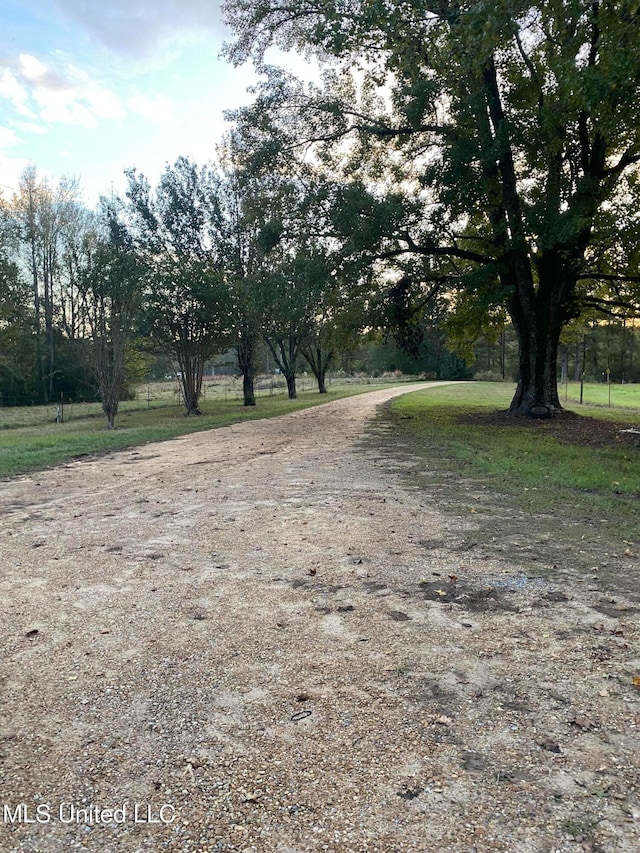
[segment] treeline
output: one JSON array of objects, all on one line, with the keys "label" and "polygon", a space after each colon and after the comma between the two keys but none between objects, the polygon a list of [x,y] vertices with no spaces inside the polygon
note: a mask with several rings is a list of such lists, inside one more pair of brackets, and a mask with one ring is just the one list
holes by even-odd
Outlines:
[{"label": "treeline", "polygon": [[140,173],[129,172],[127,198],[103,199],[97,212],[83,206],[78,184],[63,178],[56,187],[41,179],[32,165],[23,173],[18,192],[2,206],[0,286],[0,403],[14,405],[99,397],[111,425],[120,399],[127,395],[127,384],[142,379],[156,357],[165,358],[180,378],[187,412],[197,414],[204,365],[214,355],[233,346],[244,382],[245,404],[255,404],[253,389],[258,343],[264,342],[287,381],[290,396],[295,396],[295,372],[303,357],[309,361],[323,392],[326,372],[339,349],[351,346],[364,323],[363,304],[350,299],[355,287],[361,285],[367,274],[359,269],[340,269],[336,250],[307,226],[312,188],[304,188],[301,180],[247,180],[236,167],[201,167],[182,159],[166,169],[154,190]]},{"label": "treeline", "polygon": [[95,212],[84,206],[77,183],[64,178],[54,187],[30,165],[23,173],[17,194],[2,203],[0,264],[0,405],[16,405],[100,398],[109,424],[113,426],[120,400],[128,396],[131,385],[147,377],[158,359],[179,377],[187,413],[197,415],[205,365],[217,354],[232,349],[243,383],[244,405],[255,405],[254,385],[261,351],[268,353],[271,364],[285,378],[290,398],[296,397],[296,376],[301,367],[314,373],[320,394],[325,392],[327,373],[332,367],[362,369],[370,353],[372,373],[389,369],[423,370],[446,377],[466,374],[464,364],[445,348],[445,334],[434,327],[418,335],[412,350],[389,336],[399,304],[395,290],[363,241],[358,218],[380,216],[364,188],[331,180],[321,171],[298,161],[295,172],[277,174],[255,166],[255,150],[243,151],[239,139],[229,140],[217,164],[200,166],[184,158],[167,167],[155,187],[137,170],[128,171],[126,196],[104,198]]},{"label": "treeline", "polygon": [[[596,320],[592,323],[573,323],[564,333],[559,346],[559,364],[558,379],[562,384],[566,381],[610,382],[618,384],[640,383],[640,326],[635,319],[623,317],[606,321]],[[517,339],[511,327],[507,327],[498,335],[481,335],[474,347],[473,371],[475,378],[489,381],[517,381]]]},{"label": "treeline", "polygon": [[[365,212],[366,192],[352,185],[342,186],[312,171],[294,178],[264,177],[228,146],[222,165],[201,167],[183,158],[167,168],[155,188],[137,171],[128,172],[128,192],[124,198],[103,198],[96,212],[85,207],[78,183],[64,178],[54,187],[30,165],[23,173],[17,194],[2,203],[0,257],[0,406],[101,399],[109,424],[114,423],[119,401],[130,396],[136,383],[170,372],[180,378],[187,413],[197,415],[205,364],[220,353],[231,352],[242,379],[245,405],[255,405],[254,384],[257,372],[270,365],[285,377],[290,397],[295,397],[297,372],[312,371],[322,394],[329,370],[378,375],[388,370],[440,379],[518,379],[518,341],[512,326],[500,319],[469,337],[469,329],[437,297],[417,306],[407,301],[401,285],[388,279],[388,269],[379,266],[370,245],[354,245],[353,220]],[[598,317],[569,324],[560,343],[559,379],[586,379],[640,382],[639,334],[634,321],[623,316],[604,322]],[[373,205],[368,212],[370,226],[380,212]]]}]

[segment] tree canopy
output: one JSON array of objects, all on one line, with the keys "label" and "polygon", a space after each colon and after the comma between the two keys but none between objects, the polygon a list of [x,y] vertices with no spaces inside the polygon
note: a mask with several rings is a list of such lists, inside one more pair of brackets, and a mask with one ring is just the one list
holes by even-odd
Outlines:
[{"label": "tree canopy", "polygon": [[371,3],[367,0],[234,0],[226,5],[226,15],[237,36],[226,52],[234,61],[261,60],[270,44],[315,53],[327,66],[321,85],[306,88],[271,71],[259,97],[273,119],[287,126],[291,142],[315,144],[316,157],[338,156],[345,173],[366,177],[371,187],[392,187],[409,200],[400,217],[391,217],[378,248],[380,257],[416,260],[408,274],[417,293],[436,285],[474,321],[508,313],[519,339],[519,382],[512,410],[544,416],[560,409],[555,375],[561,329],[589,305],[606,312],[638,301],[637,252],[629,251],[638,237],[640,137],[640,54],[637,50],[640,16],[637,2],[565,0],[508,3],[406,2]]},{"label": "tree canopy", "polygon": [[181,156],[173,166],[167,166],[154,192],[145,177],[134,170],[128,171],[129,231],[133,244],[146,270],[146,306],[150,334],[173,358],[178,366],[184,401],[188,414],[200,414],[198,406],[205,363],[215,352],[223,349],[227,342],[228,295],[224,281],[224,222],[219,195],[220,184],[218,175],[210,167],[201,167]]}]

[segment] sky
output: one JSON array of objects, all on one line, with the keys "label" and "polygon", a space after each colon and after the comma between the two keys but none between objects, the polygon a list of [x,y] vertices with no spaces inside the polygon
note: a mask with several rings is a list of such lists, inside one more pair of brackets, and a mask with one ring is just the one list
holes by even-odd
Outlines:
[{"label": "sky", "polygon": [[[0,0],[0,190],[8,198],[17,187],[21,171],[31,161],[40,175],[55,183],[63,176],[78,178],[86,204],[94,207],[101,194],[124,191],[124,168],[136,167],[154,183],[165,165],[183,154],[203,163],[215,157],[215,147],[228,127],[222,112],[251,102],[246,89],[258,80],[250,65],[235,68],[219,56],[224,41],[232,38],[221,19],[218,0]],[[268,58],[298,73],[305,69],[303,60],[281,54]]]}]

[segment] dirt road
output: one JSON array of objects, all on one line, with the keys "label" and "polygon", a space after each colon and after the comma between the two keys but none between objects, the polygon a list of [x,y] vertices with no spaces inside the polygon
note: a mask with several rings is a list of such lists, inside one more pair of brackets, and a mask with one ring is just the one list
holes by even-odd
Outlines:
[{"label": "dirt road", "polygon": [[1,588],[0,851],[273,851],[526,853],[640,851],[638,712],[640,694],[632,680],[640,671],[637,607],[622,597],[604,598],[585,581],[561,588],[480,554],[453,549],[450,542],[474,521],[440,514],[401,482],[399,466],[356,443],[378,406],[409,387],[379,390],[273,420],[253,422],[73,464],[0,485]]}]

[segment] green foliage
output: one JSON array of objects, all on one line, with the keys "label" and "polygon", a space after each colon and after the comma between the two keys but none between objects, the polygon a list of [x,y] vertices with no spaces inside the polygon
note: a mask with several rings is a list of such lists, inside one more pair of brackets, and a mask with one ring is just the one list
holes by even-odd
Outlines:
[{"label": "green foliage", "polygon": [[179,370],[187,412],[197,414],[204,364],[211,355],[227,347],[230,304],[224,277],[225,261],[223,248],[225,235],[219,177],[211,167],[200,168],[185,158],[179,158],[173,166],[167,166],[153,194],[146,178],[133,170],[128,171],[129,233],[139,260],[145,265],[147,334],[174,359]]},{"label": "green foliage", "polygon": [[356,353],[351,356],[349,363],[352,369],[377,376],[387,372],[398,371],[405,375],[420,375],[427,379],[446,380],[471,380],[472,375],[465,361],[447,347],[445,334],[433,326],[425,324],[421,332],[421,339],[414,354],[410,354],[391,337],[371,341],[360,345]]},{"label": "green foliage", "polygon": [[507,320],[506,313],[494,286],[495,280],[487,283],[483,274],[485,270],[481,269],[469,278],[475,282],[467,289],[461,289],[455,293],[452,311],[448,313],[443,324],[451,346],[471,365],[475,360],[475,344],[482,337],[494,343],[504,331]]},{"label": "green foliage", "polygon": [[147,347],[147,343],[144,339],[134,338],[128,344],[125,351],[125,358],[124,362],[125,372],[125,380],[127,387],[132,388],[146,380],[151,374],[156,363],[156,359],[153,353],[148,351]]},{"label": "green foliage", "polygon": [[[321,85],[307,87],[269,68],[251,116],[285,135],[290,147],[312,146],[314,158],[368,188],[370,214],[360,228],[352,226],[353,247],[390,264],[389,279],[410,279],[418,306],[434,288],[452,294],[451,337],[468,353],[473,335],[500,326],[508,312],[517,333],[520,347],[520,384],[512,406],[526,412],[536,405],[559,406],[555,379],[558,339],[563,327],[586,308],[638,303],[637,234],[640,196],[635,175],[640,156],[640,56],[636,47],[640,11],[627,0],[613,0],[587,5],[579,0],[465,5],[329,0],[275,3],[270,0],[234,0],[223,7],[237,37],[226,53],[237,63],[251,57],[260,61],[271,43],[315,54],[328,64]],[[399,188],[403,197],[383,220],[379,198],[393,199]],[[410,256],[430,260],[408,273],[405,262]]]},{"label": "green foliage", "polygon": [[33,338],[33,315],[29,307],[29,291],[20,280],[17,265],[0,254],[0,405],[13,405],[32,402],[37,396],[35,381],[36,356]]}]

